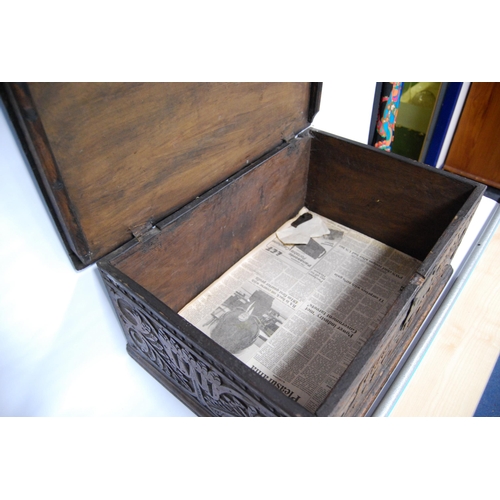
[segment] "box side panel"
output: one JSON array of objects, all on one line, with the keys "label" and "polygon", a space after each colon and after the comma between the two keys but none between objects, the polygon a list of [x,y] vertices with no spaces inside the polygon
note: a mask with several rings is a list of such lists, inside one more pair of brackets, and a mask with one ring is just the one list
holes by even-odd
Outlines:
[{"label": "box side panel", "polygon": [[319,416],[362,416],[367,414],[401,359],[405,354],[423,322],[441,293],[452,274],[450,263],[458,247],[474,213],[484,188],[477,186],[437,242],[397,301],[376,330],[348,368],[318,411]]},{"label": "box side panel", "polygon": [[317,141],[313,141],[307,202],[311,209],[321,210],[335,220],[341,222],[421,260],[422,264],[408,286],[402,292],[400,297],[351,364],[318,411],[319,416],[365,416],[418,331],[420,326],[452,274],[450,264],[482,196],[484,186],[440,171],[328,135],[315,133]]},{"label": "box side panel", "polygon": [[304,204],[307,179],[310,139],[295,140],[268,160],[249,168],[203,196],[189,209],[162,224],[160,233],[148,241],[113,259],[112,264],[153,294],[175,311],[179,310],[287,220],[297,213]]},{"label": "box side panel", "polygon": [[100,261],[98,267],[127,339],[127,348],[132,357],[161,383],[197,414],[203,416],[313,416],[309,412],[291,400],[202,333],[195,328],[107,263]]},{"label": "box side panel", "polygon": [[[426,258],[460,210],[475,191],[477,185],[410,161],[323,133],[314,132],[309,179],[309,186],[306,203],[309,208],[393,247],[422,261]],[[481,198],[475,193],[474,203]]]}]

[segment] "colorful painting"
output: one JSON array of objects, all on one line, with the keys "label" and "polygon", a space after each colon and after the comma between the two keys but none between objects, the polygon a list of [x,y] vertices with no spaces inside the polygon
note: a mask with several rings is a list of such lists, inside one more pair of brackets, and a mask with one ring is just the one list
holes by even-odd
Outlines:
[{"label": "colorful painting", "polygon": [[403,86],[403,82],[391,82],[388,84],[384,84],[382,91],[382,96],[380,104],[379,113],[376,130],[375,147],[376,147],[390,152],[392,143],[394,139],[394,132],[401,95],[401,91]]}]

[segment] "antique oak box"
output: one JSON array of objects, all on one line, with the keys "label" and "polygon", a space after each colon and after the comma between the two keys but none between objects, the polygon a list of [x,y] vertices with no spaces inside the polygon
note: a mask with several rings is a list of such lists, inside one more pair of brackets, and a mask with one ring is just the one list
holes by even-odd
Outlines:
[{"label": "antique oak box", "polygon": [[[384,387],[452,273],[450,263],[485,188],[477,183],[366,146],[308,128],[319,106],[321,85],[300,83],[255,83],[38,84],[5,84],[1,91],[25,150],[76,269],[96,262],[124,331],[130,356],[194,411],[201,416],[366,416]],[[304,206],[419,260],[420,266],[314,414],[291,399],[179,315],[178,311]]]}]

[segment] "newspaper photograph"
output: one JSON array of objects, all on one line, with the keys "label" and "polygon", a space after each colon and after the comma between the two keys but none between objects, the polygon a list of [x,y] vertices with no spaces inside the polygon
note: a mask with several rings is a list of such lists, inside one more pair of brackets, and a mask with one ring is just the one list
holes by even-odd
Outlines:
[{"label": "newspaper photograph", "polygon": [[311,212],[304,208],[298,215],[259,245],[178,313],[226,349],[288,396],[313,413],[320,405],[379,323],[419,265],[419,261],[360,233]]}]

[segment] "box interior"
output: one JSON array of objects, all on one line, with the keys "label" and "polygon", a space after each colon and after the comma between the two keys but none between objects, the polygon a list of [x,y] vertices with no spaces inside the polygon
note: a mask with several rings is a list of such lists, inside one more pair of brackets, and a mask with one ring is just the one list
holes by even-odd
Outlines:
[{"label": "box interior", "polygon": [[132,246],[111,260],[112,264],[177,312],[252,249],[305,206],[315,212],[367,235],[422,261],[431,255],[434,246],[475,187],[446,175],[437,175],[430,169],[318,131],[313,131],[290,143],[269,157],[250,165],[157,225],[159,231],[153,236]]}]

